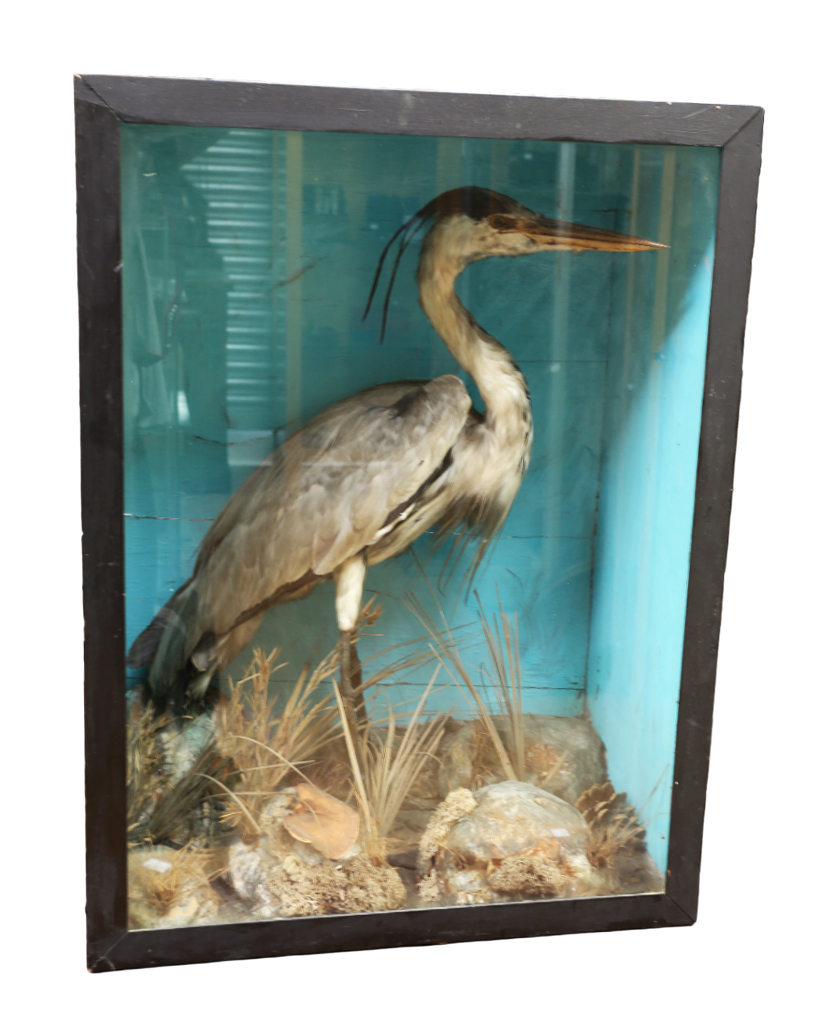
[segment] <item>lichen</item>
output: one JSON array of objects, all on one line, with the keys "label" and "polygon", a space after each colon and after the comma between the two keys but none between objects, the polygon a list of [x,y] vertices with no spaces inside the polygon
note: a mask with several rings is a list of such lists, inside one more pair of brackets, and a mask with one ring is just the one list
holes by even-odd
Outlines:
[{"label": "lichen", "polygon": [[550,897],[558,894],[568,879],[556,862],[549,859],[513,856],[502,861],[501,865],[488,878],[488,882],[492,889],[500,893],[519,894],[528,897]]},{"label": "lichen", "polygon": [[457,892],[454,896],[454,903],[461,906],[483,904],[492,902],[496,899],[494,893],[488,889],[479,888],[474,890],[462,890]]},{"label": "lichen", "polygon": [[571,856],[562,860],[531,854],[520,854],[504,858],[498,867],[488,875],[487,882],[492,889],[499,893],[529,897],[552,897],[565,893],[575,881],[588,877],[591,870],[588,862],[583,855]]},{"label": "lichen", "polygon": [[421,901],[425,903],[432,903],[441,900],[444,894],[437,873],[433,871],[425,876],[420,882],[418,886],[418,891]]},{"label": "lichen", "polygon": [[405,887],[397,873],[389,865],[375,865],[363,854],[342,862],[327,861],[310,865],[302,861],[295,855],[290,855],[271,871],[266,884],[268,888],[279,900],[281,913],[286,916],[295,916],[392,910],[403,907],[406,901]]},{"label": "lichen", "polygon": [[459,820],[472,812],[477,807],[477,803],[471,791],[466,788],[459,788],[449,793],[433,814],[420,840],[417,861],[418,873],[424,876],[429,872],[436,854],[442,846],[449,831]]},{"label": "lichen", "polygon": [[501,899],[497,894],[491,890],[486,880],[485,870],[476,868],[467,868],[457,867],[454,863],[450,863],[439,877],[447,892],[449,901],[459,905],[483,904]]}]

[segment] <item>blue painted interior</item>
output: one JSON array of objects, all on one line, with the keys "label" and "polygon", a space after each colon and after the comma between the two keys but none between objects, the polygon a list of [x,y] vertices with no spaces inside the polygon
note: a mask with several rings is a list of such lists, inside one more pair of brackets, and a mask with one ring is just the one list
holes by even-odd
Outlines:
[{"label": "blue painted interior", "polygon": [[[486,329],[509,347],[528,378],[535,414],[534,459],[504,531],[476,584],[483,607],[518,612],[526,710],[571,715],[589,710],[607,745],[611,774],[650,821],[655,860],[664,862],[709,300],[719,153],[708,149],[224,130],[123,125],[124,374],[127,637],[129,644],[191,570],[198,543],[230,493],[275,444],[329,403],[378,382],[453,372],[456,366],[418,307],[414,278],[417,244],[407,253],[393,294],[386,342],[378,343],[379,315],[361,319],[377,259],[388,238],[409,215],[441,190],[469,183],[495,188],[548,215],[640,234],[671,244],[664,254],[551,254],[476,263],[458,281],[461,298]],[[426,578],[437,586],[445,553],[428,556],[424,536],[410,555],[370,570],[366,586],[382,595],[384,614],[362,655],[421,634],[421,627],[399,601],[410,589],[434,610]],[[292,667],[283,674],[285,684],[303,662],[327,652],[336,640],[331,588],[323,585],[307,599],[271,611],[257,638],[262,645],[281,645]],[[461,570],[442,583],[437,597],[453,626],[476,621],[476,600],[461,598]],[[430,671],[420,669],[380,694],[397,705],[419,692]],[[467,713],[461,694],[444,685],[430,704]],[[238,677],[251,649],[227,671]],[[483,661],[481,649],[469,649],[467,660]]]}]

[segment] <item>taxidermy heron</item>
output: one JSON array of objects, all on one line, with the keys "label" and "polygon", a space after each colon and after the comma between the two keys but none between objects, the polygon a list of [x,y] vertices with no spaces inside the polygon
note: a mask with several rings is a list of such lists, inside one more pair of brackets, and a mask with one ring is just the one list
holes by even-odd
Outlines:
[{"label": "taxidermy heron", "polygon": [[354,727],[359,668],[352,636],[360,611],[367,567],[403,553],[425,530],[437,528],[442,536],[455,531],[478,540],[475,565],[505,520],[530,462],[533,432],[529,393],[525,378],[506,348],[481,328],[455,295],[454,282],[468,264],[491,256],[514,257],[549,251],[642,251],[667,246],[607,230],[550,220],[504,195],[476,186],[446,191],[426,205],[397,231],[381,255],[365,314],[369,312],[388,252],[397,241],[397,251],[383,308],[382,340],[392,287],[403,253],[420,229],[427,227],[416,276],[422,309],[454,357],[475,382],[485,405],[485,415],[474,410],[463,382],[456,376],[382,384],[340,401],[316,416],[267,457],[230,498],[201,543],[192,577],[181,586],[131,647],[130,665],[150,667],[148,680],[154,699],[180,705],[203,698],[214,675],[248,644],[270,606],[306,596],[318,583],[332,579],[341,645],[341,692],[349,724]]}]

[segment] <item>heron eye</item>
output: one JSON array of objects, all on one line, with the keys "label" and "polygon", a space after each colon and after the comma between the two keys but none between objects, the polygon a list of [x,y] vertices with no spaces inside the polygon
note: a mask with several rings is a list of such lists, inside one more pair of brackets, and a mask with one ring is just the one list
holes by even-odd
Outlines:
[{"label": "heron eye", "polygon": [[509,217],[497,214],[490,216],[488,221],[491,227],[497,230],[505,230],[511,226],[511,220]]}]

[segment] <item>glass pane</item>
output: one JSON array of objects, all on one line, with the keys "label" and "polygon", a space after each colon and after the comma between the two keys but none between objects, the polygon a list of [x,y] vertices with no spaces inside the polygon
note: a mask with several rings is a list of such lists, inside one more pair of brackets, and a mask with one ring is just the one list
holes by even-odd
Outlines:
[{"label": "glass pane", "polygon": [[[663,890],[713,255],[719,160],[718,149],[123,125],[122,129],[126,594],[130,723],[130,926],[143,927],[492,901],[657,892]],[[382,270],[368,316],[364,312],[383,253]]]}]

